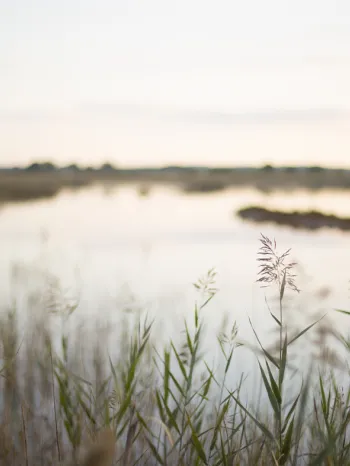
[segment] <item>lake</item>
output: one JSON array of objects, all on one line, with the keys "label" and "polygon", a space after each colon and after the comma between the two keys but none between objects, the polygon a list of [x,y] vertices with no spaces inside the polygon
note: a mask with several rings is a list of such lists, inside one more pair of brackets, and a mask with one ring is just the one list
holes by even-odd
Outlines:
[{"label": "lake", "polygon": [[[88,317],[118,321],[122,310],[144,309],[156,317],[157,327],[161,337],[177,334],[182,325],[184,316],[190,317],[197,296],[193,284],[213,266],[217,272],[217,295],[204,312],[209,332],[217,332],[223,315],[227,314],[230,322],[237,321],[240,338],[253,341],[248,315],[258,331],[268,342],[271,320],[265,301],[265,293],[273,307],[273,293],[262,289],[256,282],[258,265],[256,260],[260,233],[276,239],[279,252],[292,247],[291,258],[298,262],[297,283],[303,292],[294,296],[293,320],[297,323],[309,322],[323,312],[328,312],[330,322],[340,329],[347,329],[347,318],[334,312],[334,308],[350,309],[349,279],[350,234],[325,229],[317,232],[296,231],[289,228],[269,225],[264,226],[245,223],[235,216],[235,210],[247,205],[257,204],[272,208],[315,208],[327,213],[350,215],[350,207],[347,194],[330,192],[310,193],[303,191],[286,194],[266,194],[253,190],[230,190],[208,194],[185,194],[177,190],[161,186],[153,187],[147,197],[140,196],[136,185],[124,185],[105,187],[93,187],[75,191],[64,191],[55,198],[20,204],[4,204],[0,211],[0,238],[2,246],[0,290],[6,304],[16,295],[18,306],[24,310],[26,306],[26,295],[36,289],[45,270],[58,277],[65,292],[80,299],[76,314],[87,322],[93,322]],[[208,339],[208,345],[215,344],[215,339]]]}]

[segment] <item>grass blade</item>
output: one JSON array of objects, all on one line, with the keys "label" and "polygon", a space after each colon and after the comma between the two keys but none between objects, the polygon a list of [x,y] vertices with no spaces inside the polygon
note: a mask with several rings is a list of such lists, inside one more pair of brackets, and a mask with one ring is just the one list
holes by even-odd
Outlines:
[{"label": "grass blade", "polygon": [[294,337],[293,339],[289,341],[288,346],[295,342],[297,340],[303,335],[307,332],[324,318],[326,314],[319,319],[313,323],[308,326]]}]

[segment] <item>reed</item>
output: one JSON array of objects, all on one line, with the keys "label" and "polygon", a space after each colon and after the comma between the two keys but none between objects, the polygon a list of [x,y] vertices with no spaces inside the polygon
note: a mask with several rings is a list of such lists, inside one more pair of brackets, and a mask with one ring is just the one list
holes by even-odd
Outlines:
[{"label": "reed", "polygon": [[[206,336],[205,309],[217,294],[214,269],[195,284],[198,295],[191,318],[184,321],[182,337],[171,339],[164,347],[158,343],[153,322],[142,314],[128,320],[113,333],[113,352],[109,352],[110,344],[104,328],[96,329],[94,335],[76,326],[74,332],[68,324],[76,308],[75,303],[65,302],[57,289],[50,288],[50,300],[39,295],[29,298],[33,311],[23,333],[16,305],[0,314],[1,379],[0,465],[53,465],[66,464],[91,466],[128,465],[273,465],[350,465],[349,413],[350,391],[348,366],[338,364],[330,356],[325,362],[321,356],[331,350],[326,348],[310,357],[311,367],[306,373],[297,368],[293,356],[297,344],[311,332],[323,338],[324,333],[322,317],[300,329],[291,330],[286,312],[286,297],[298,292],[295,264],[290,259],[290,250],[279,253],[276,242],[262,235],[258,254],[259,266],[257,279],[262,286],[274,287],[277,293],[277,306],[267,306],[266,314],[274,324],[277,337],[272,349],[264,345],[255,328],[251,326],[257,345],[253,348],[261,390],[257,390],[255,400],[247,397],[246,376],[255,367],[247,367],[244,374],[237,377],[237,358],[241,358],[243,349],[236,323],[224,321],[217,338],[220,360],[217,366],[211,366],[205,350]],[[349,340],[333,330],[332,335],[347,355],[350,348]]]}]

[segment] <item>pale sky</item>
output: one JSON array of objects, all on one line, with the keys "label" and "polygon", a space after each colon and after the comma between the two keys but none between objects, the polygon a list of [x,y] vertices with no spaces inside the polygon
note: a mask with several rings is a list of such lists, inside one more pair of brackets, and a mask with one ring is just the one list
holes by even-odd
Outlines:
[{"label": "pale sky", "polygon": [[0,0],[0,165],[26,164],[36,160],[51,160],[59,164],[77,162],[86,165],[110,161],[118,165],[211,164],[315,164],[350,166],[350,0],[344,0],[146,0]]}]

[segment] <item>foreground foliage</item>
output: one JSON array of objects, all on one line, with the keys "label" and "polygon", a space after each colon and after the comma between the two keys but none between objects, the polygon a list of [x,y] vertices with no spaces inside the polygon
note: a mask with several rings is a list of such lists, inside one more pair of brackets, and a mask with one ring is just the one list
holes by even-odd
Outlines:
[{"label": "foreground foliage", "polygon": [[[205,332],[203,310],[216,295],[214,270],[195,285],[200,294],[191,319],[184,322],[183,341],[172,341],[161,349],[152,334],[152,323],[145,317],[131,323],[132,319],[118,330],[114,339],[115,353],[108,354],[103,329],[95,331],[95,337],[69,333],[64,323],[76,307],[61,301],[52,293],[50,302],[44,302],[45,314],[33,315],[21,340],[16,310],[11,310],[2,316],[0,332],[2,354],[1,387],[0,463],[8,465],[51,465],[73,460],[77,464],[84,446],[103,429],[108,428],[114,433],[116,441],[114,464],[129,465],[145,464],[178,465],[350,465],[349,412],[350,388],[337,382],[335,369],[322,370],[314,361],[307,373],[295,368],[290,357],[293,347],[321,322],[316,321],[293,333],[288,332],[284,304],[286,292],[299,292],[295,282],[294,263],[289,262],[289,251],[278,255],[276,243],[262,235],[258,258],[260,266],[257,280],[263,285],[276,287],[278,294],[277,312],[268,308],[269,315],[277,329],[278,336],[275,350],[266,349],[252,325],[257,344],[256,359],[262,389],[256,400],[247,400],[244,376],[236,378],[234,359],[241,352],[237,324],[226,325],[217,338],[223,364],[213,368],[206,361],[204,350]],[[59,319],[62,324],[58,338],[51,325],[51,318]],[[350,348],[349,342],[343,337],[338,337],[346,350]]]}]

